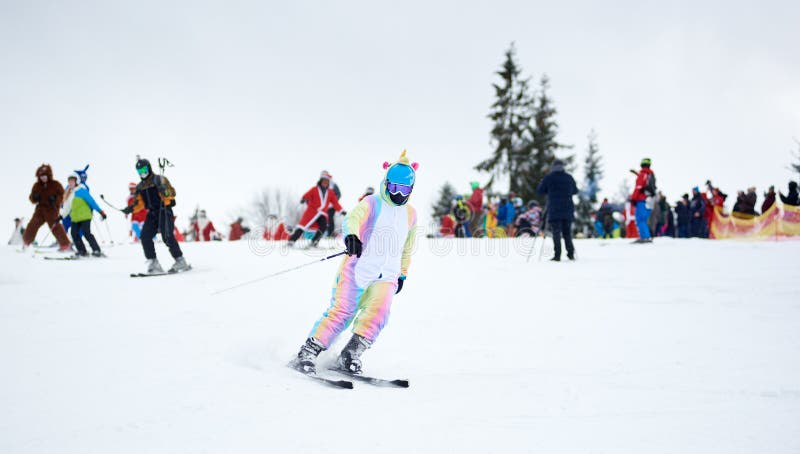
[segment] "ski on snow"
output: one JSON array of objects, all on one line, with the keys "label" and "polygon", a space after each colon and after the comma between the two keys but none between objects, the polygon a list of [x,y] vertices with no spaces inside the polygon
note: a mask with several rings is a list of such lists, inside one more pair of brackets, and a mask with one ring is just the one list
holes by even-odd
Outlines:
[{"label": "ski on snow", "polygon": [[162,276],[174,275],[179,274],[190,271],[193,268],[189,267],[187,270],[175,272],[165,271],[167,272],[151,273],[131,273],[130,276],[132,278],[155,277]]},{"label": "ski on snow", "polygon": [[338,380],[320,376],[315,373],[308,373],[301,370],[295,367],[291,363],[286,366],[304,376],[316,381],[321,384],[337,388],[346,389],[353,389],[353,384],[351,381],[343,380]]},{"label": "ski on snow", "polygon": [[410,385],[409,380],[405,379],[386,379],[354,374],[346,370],[336,367],[327,369],[329,370],[343,375],[356,381],[380,387],[389,387],[408,388]]}]

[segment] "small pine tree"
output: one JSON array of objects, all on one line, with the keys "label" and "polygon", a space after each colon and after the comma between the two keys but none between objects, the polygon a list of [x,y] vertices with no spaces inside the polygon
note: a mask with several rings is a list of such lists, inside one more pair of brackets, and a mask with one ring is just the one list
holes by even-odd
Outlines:
[{"label": "small pine tree", "polygon": [[450,212],[454,198],[457,193],[453,185],[446,181],[441,187],[438,199],[431,207],[434,217],[439,217],[447,214]]},{"label": "small pine tree", "polygon": [[491,132],[491,141],[495,146],[492,156],[478,164],[474,169],[493,174],[486,186],[490,188],[496,177],[509,176],[509,191],[520,192],[522,181],[519,177],[519,168],[529,159],[533,136],[530,128],[533,98],[529,95],[529,81],[521,77],[521,70],[515,59],[515,48],[513,42],[506,52],[502,69],[496,73],[502,79],[500,84],[493,84],[496,100],[488,117],[494,122]]},{"label": "small pine tree", "polygon": [[[540,197],[536,191],[538,185],[550,169],[551,164],[556,158],[556,152],[565,149],[571,149],[572,146],[559,143],[556,139],[558,127],[555,117],[557,110],[548,94],[549,84],[549,79],[545,74],[540,81],[540,86],[535,101],[533,119],[533,135],[532,154],[520,171],[521,176],[524,180],[524,187],[519,191],[524,200],[535,199],[544,204],[544,197]],[[574,159],[573,154],[561,157],[568,169],[572,166]]]},{"label": "small pine tree", "polygon": [[795,143],[796,142],[798,146],[798,150],[795,152],[795,156],[794,156],[797,161],[795,162],[790,164],[790,169],[797,173],[800,177],[800,141],[799,141],[795,139]]},{"label": "small pine tree", "polygon": [[591,215],[596,206],[598,201],[597,196],[600,190],[600,184],[603,174],[596,133],[593,129],[588,136],[588,144],[587,153],[584,163],[584,179],[582,187],[579,194],[579,202],[576,208],[576,229],[590,237],[594,231]]}]

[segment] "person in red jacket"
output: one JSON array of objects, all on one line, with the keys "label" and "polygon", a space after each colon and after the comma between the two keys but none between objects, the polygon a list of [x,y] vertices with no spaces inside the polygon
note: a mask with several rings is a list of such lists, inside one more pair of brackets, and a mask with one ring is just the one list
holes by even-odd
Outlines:
[{"label": "person in red jacket", "polygon": [[194,241],[204,241],[206,242],[219,239],[219,236],[211,220],[207,218],[206,211],[201,209],[198,216],[192,226],[194,233]]},{"label": "person in red jacket", "polygon": [[648,222],[652,208],[652,198],[655,194],[656,187],[655,182],[655,176],[653,172],[650,168],[651,164],[651,159],[645,157],[641,162],[641,168],[639,172],[631,170],[637,176],[635,188],[631,196],[631,201],[635,206],[635,212],[636,224],[639,234],[639,239],[635,242],[640,243],[647,243],[652,242],[651,234]]},{"label": "person in red jacket", "polygon": [[326,171],[322,171],[319,179],[316,185],[307,191],[303,196],[301,202],[306,204],[306,209],[289,240],[290,247],[303,235],[306,230],[317,230],[312,240],[311,246],[317,246],[328,225],[333,220],[328,218],[328,212],[329,208],[333,208],[335,212],[339,212],[343,215],[347,214],[343,210],[334,191],[330,189],[330,183],[333,177]]},{"label": "person in red jacket", "polygon": [[267,222],[264,229],[263,239],[269,241],[284,241],[289,239],[290,237],[284,221],[280,220],[276,214],[270,214],[267,219]]},{"label": "person in red jacket", "polygon": [[231,224],[230,229],[229,237],[229,241],[237,241],[241,239],[245,234],[249,233],[250,229],[246,227],[242,226],[243,218],[239,217],[235,222]]},{"label": "person in red jacket", "polygon": [[[132,212],[130,216],[131,228],[129,235],[133,237],[134,242],[139,241],[144,223],[147,217],[147,209],[143,207],[139,207],[137,211]],[[137,184],[132,182],[129,185],[129,195],[126,202],[126,206],[130,206],[135,205]]]},{"label": "person in red jacket", "polygon": [[470,230],[473,232],[477,232],[480,228],[481,213],[483,212],[483,203],[484,189],[480,188],[479,182],[474,181],[470,183],[472,191],[470,198],[466,202],[471,211],[472,215],[470,222]]}]

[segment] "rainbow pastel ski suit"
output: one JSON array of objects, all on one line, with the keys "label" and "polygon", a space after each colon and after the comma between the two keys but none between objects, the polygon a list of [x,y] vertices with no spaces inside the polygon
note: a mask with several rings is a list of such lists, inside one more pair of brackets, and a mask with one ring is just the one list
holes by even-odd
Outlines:
[{"label": "rainbow pastel ski suit", "polygon": [[343,223],[343,237],[355,233],[364,245],[361,257],[351,256],[346,257],[340,267],[333,287],[330,307],[316,323],[308,336],[317,340],[328,349],[339,334],[352,322],[354,332],[373,343],[387,323],[391,304],[397,288],[398,280],[406,277],[415,240],[417,218],[415,209],[408,204],[400,206],[394,205],[381,190],[381,194],[368,195],[347,215]]}]

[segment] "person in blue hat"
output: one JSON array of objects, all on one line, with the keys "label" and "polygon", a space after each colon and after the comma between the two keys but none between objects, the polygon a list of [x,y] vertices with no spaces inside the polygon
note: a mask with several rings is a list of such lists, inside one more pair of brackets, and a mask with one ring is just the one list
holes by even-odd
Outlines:
[{"label": "person in blue hat", "polygon": [[343,261],[334,282],[330,306],[314,325],[305,343],[289,366],[305,374],[316,374],[315,361],[317,356],[332,345],[340,333],[352,324],[353,335],[338,357],[336,368],[351,374],[360,374],[362,368],[360,357],[375,341],[387,322],[394,295],[402,290],[407,275],[415,240],[417,218],[416,211],[408,202],[414,187],[418,165],[410,162],[404,150],[398,161],[392,164],[384,163],[386,173],[377,193],[365,197],[344,219],[343,232],[347,256]]}]

